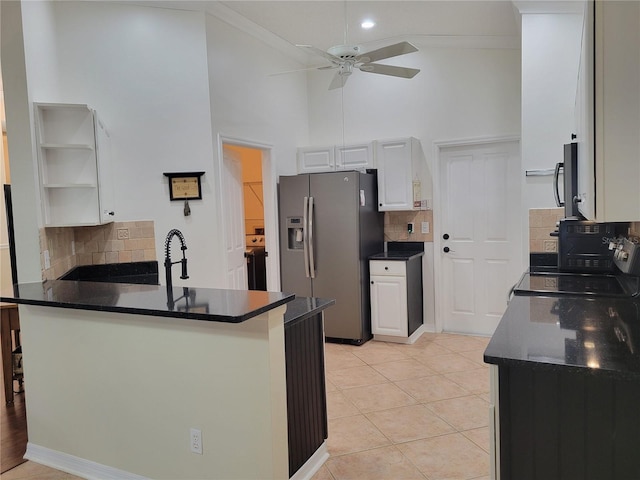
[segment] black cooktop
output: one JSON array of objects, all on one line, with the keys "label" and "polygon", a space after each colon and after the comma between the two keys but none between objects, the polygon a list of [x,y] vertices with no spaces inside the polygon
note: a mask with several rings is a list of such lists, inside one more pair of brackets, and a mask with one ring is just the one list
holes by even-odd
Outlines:
[{"label": "black cooktop", "polygon": [[597,275],[558,274],[535,273],[526,273],[516,287],[514,293],[519,295],[534,294],[559,294],[588,295],[625,296],[630,296],[616,276]]}]

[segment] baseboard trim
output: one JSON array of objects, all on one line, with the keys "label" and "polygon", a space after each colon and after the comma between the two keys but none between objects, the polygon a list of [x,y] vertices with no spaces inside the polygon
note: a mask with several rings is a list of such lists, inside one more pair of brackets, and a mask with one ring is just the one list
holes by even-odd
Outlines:
[{"label": "baseboard trim", "polygon": [[398,343],[403,344],[412,344],[426,331],[424,323],[414,331],[414,332],[411,336],[407,337],[394,336],[386,335],[380,335],[374,334],[374,340],[386,342]]},{"label": "baseboard trim", "polygon": [[289,480],[310,480],[325,462],[329,457],[326,439],[322,444],[297,472]]},{"label": "baseboard trim", "polygon": [[139,475],[124,471],[71,455],[57,451],[28,442],[26,451],[24,458],[28,460],[90,480],[148,480],[147,478]]}]

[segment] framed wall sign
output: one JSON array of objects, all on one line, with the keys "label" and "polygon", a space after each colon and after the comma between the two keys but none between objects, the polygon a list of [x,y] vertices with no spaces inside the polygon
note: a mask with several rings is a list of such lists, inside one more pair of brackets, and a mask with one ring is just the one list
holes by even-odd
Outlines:
[{"label": "framed wall sign", "polygon": [[170,200],[172,201],[202,199],[201,177],[205,172],[166,172],[163,174],[169,178],[169,184]]}]

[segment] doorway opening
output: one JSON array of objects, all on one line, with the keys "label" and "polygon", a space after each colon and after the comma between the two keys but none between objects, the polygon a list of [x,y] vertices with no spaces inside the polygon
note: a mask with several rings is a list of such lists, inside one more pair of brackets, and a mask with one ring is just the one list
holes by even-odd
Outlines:
[{"label": "doorway opening", "polygon": [[278,290],[279,283],[276,269],[271,267],[277,264],[277,255],[269,255],[277,250],[277,234],[275,181],[270,147],[240,140],[223,138],[221,142],[223,155],[223,181],[224,203],[223,212],[225,228],[225,249],[227,264],[227,283],[229,288],[257,290]]}]

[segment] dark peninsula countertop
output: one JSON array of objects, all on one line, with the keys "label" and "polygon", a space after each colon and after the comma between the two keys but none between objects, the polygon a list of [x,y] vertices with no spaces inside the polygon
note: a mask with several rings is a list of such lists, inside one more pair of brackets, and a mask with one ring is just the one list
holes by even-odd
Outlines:
[{"label": "dark peninsula countertop", "polygon": [[319,313],[330,306],[335,304],[335,300],[331,299],[325,299],[314,297],[297,297],[287,304],[287,309],[284,316],[284,322],[286,327],[291,326],[299,322]]},{"label": "dark peninsula countertop", "polygon": [[404,261],[408,261],[421,256],[424,256],[424,242],[387,242],[385,252],[378,253],[370,256],[368,260],[385,260]]},{"label": "dark peninsula countertop", "polygon": [[424,251],[389,251],[372,255],[368,258],[371,260],[386,260],[407,261],[424,255]]},{"label": "dark peninsula countertop", "polygon": [[13,296],[1,296],[0,300],[21,304],[144,315],[233,323],[239,323],[278,307],[294,300],[295,296],[291,294],[276,292],[177,287],[168,292],[165,286],[83,281],[54,280],[41,283],[33,283],[19,284],[15,289]]},{"label": "dark peninsula countertop", "polygon": [[640,302],[627,298],[599,297],[590,298],[571,296],[516,296],[512,298],[484,354],[485,362],[498,365],[526,365],[532,368],[563,369],[569,368],[584,372],[600,372],[622,378],[640,379]]}]

